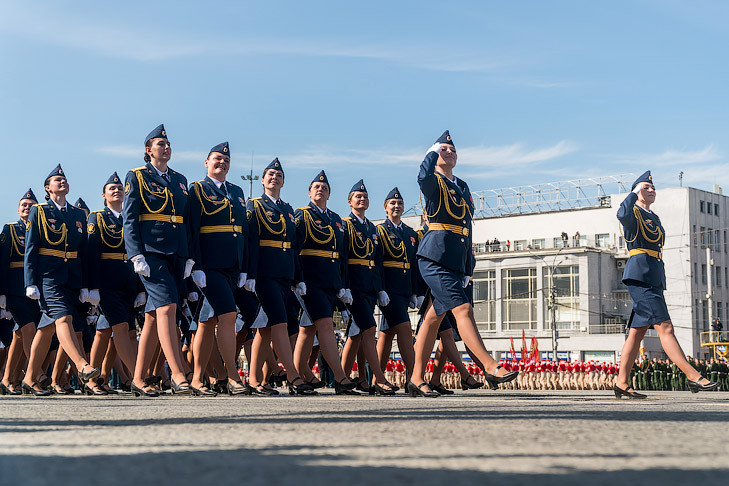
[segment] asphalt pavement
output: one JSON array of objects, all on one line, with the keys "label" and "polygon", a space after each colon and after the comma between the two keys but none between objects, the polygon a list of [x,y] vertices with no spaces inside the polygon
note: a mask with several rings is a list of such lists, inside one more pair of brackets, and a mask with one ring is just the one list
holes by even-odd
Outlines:
[{"label": "asphalt pavement", "polygon": [[726,484],[729,480],[729,392],[691,394],[687,392],[651,392],[648,401],[616,400],[610,391],[460,391],[453,397],[411,399],[400,393],[395,397],[339,397],[326,390],[318,397],[169,397],[136,400],[130,396],[98,397],[0,397],[0,485],[91,484],[96,485],[187,484],[310,485],[411,484],[415,485],[506,484],[661,484]]}]

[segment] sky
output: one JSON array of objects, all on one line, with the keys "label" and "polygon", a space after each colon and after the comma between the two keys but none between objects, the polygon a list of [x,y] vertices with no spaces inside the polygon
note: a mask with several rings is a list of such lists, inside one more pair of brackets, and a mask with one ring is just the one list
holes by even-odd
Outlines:
[{"label": "sky", "polygon": [[[191,182],[205,177],[203,162],[211,146],[229,140],[233,161],[228,179],[250,190],[239,178],[252,169],[257,176],[275,156],[283,163],[287,180],[281,196],[295,207],[306,204],[308,183],[324,168],[332,185],[331,209],[348,215],[347,192],[362,177],[371,197],[370,219],[381,218],[383,197],[396,185],[403,192],[406,209],[418,204],[417,172],[425,151],[448,128],[460,155],[455,172],[474,191],[619,174],[639,174],[650,168],[658,187],[677,187],[683,170],[683,185],[710,190],[715,183],[729,190],[729,64],[727,60],[729,3],[720,1],[470,1],[268,2],[222,1],[33,2],[0,0],[0,212],[7,222],[16,219],[17,202],[29,185],[42,200],[44,177],[60,162],[69,178],[72,202],[81,195],[93,210],[102,208],[101,189],[110,174],[142,166],[144,136],[163,122],[173,147],[171,166]],[[254,182],[253,196],[261,194],[260,182]]]}]

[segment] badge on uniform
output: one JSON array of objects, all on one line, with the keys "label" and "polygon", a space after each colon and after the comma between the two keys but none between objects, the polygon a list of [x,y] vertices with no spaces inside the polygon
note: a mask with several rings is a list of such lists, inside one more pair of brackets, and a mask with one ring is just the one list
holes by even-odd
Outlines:
[{"label": "badge on uniform", "polygon": [[289,213],[288,215],[292,223],[293,222],[295,221],[294,217],[292,213]]},{"label": "badge on uniform", "polygon": [[80,221],[76,221],[76,225],[79,232],[82,233],[83,233],[83,223]]},{"label": "badge on uniform", "polygon": [[376,245],[378,242],[378,236],[375,232],[372,236],[372,238]]},{"label": "badge on uniform", "polygon": [[217,196],[213,195],[211,195],[209,196],[211,200],[216,201],[217,201]]},{"label": "badge on uniform", "polygon": [[340,231],[341,232],[343,232],[343,230],[342,226],[340,222],[336,222],[336,225]]},{"label": "badge on uniform", "polygon": [[94,223],[90,222],[88,225],[87,230],[89,234],[93,234],[95,230],[95,226],[96,227]]},{"label": "badge on uniform", "polygon": [[241,204],[241,205],[245,205],[245,202],[243,197],[240,197],[238,198]]},{"label": "badge on uniform", "polygon": [[179,185],[185,195],[187,195],[187,189],[184,184],[184,183],[180,182]]},{"label": "badge on uniform", "polygon": [[410,238],[412,246],[413,244],[413,247],[416,243],[416,241],[415,237],[411,236]]},{"label": "badge on uniform", "polygon": [[274,217],[273,216],[273,212],[271,211],[266,211],[266,215],[270,218]]}]

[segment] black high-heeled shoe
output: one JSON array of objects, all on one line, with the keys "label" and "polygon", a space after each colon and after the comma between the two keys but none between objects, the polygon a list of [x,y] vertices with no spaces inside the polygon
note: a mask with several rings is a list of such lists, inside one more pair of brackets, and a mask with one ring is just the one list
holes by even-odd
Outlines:
[{"label": "black high-heeled shoe", "polygon": [[45,389],[39,389],[35,388],[40,385],[36,382],[30,385],[23,381],[21,386],[24,391],[35,396],[39,396],[43,397],[48,396],[52,393]]},{"label": "black high-heeled shoe", "polygon": [[[90,380],[96,378],[100,375],[100,370],[96,368],[91,367],[91,365],[87,363],[78,373],[78,378],[82,385],[86,384]],[[88,369],[86,368],[91,368],[90,371],[84,372],[83,370]]]},{"label": "black high-heeled shoe", "polygon": [[226,388],[227,392],[230,396],[239,395],[246,395],[250,396],[253,393],[251,387],[247,383],[241,382],[237,382],[236,385],[233,385],[228,381]]},{"label": "black high-heeled shoe", "polygon": [[284,383],[287,382],[286,375],[285,371],[284,373],[274,374],[272,373],[270,381],[272,383],[277,387],[283,387]]},{"label": "black high-heeled shoe", "polygon": [[[503,383],[507,383],[512,381],[517,378],[519,371],[511,371],[501,376],[498,376],[484,371],[484,376],[486,381],[493,387],[494,383],[496,385]],[[499,365],[495,368],[494,373],[497,373],[502,366]]]},{"label": "black high-heeled shoe", "polygon": [[347,395],[359,395],[359,393],[353,390],[356,388],[357,384],[350,380],[347,384],[342,382],[348,378],[344,378],[341,382],[335,381],[334,385],[336,395],[346,394]]},{"label": "black high-heeled shoe", "polygon": [[474,381],[476,381],[476,384],[470,384],[467,380],[461,379],[461,386],[463,390],[473,389],[477,389],[483,387],[484,383],[480,382],[474,379]]},{"label": "black high-heeled shoe", "polygon": [[719,388],[720,384],[717,382],[708,381],[710,382],[704,385],[700,383],[701,379],[706,379],[702,376],[699,380],[695,382],[687,379],[687,386],[692,393],[697,393],[700,391],[713,391]]},{"label": "black high-heeled shoe", "polygon": [[96,384],[89,386],[89,383],[84,383],[82,387],[82,394],[89,396],[106,396],[107,392],[102,389],[98,384]]},{"label": "black high-heeled shoe", "polygon": [[446,388],[441,384],[439,383],[434,385],[432,382],[427,384],[431,389],[432,390],[442,395],[451,395],[455,394],[455,392]]},{"label": "black high-heeled shoe", "polygon": [[370,394],[371,390],[371,387],[367,385],[366,381],[364,379],[360,379],[356,382],[356,386],[355,389],[364,393],[369,394]]},{"label": "black high-heeled shoe", "polygon": [[0,395],[3,395],[10,394],[10,389],[7,387],[2,383],[0,383]]},{"label": "black high-heeled shoe", "polygon": [[9,396],[10,395],[15,396],[22,395],[22,389],[20,385],[20,383],[11,383],[11,385],[7,387],[6,388]]},{"label": "black high-heeled shoe", "polygon": [[374,386],[370,388],[374,393],[371,392],[371,394],[375,394],[379,396],[393,396],[395,395],[395,391],[393,387],[392,386],[388,386],[388,388],[384,388],[384,387],[378,384],[374,384]]},{"label": "black high-heeled shoe", "polygon": [[43,375],[43,379],[38,381],[37,384],[40,388],[47,389],[51,386],[52,382],[51,378],[44,374]]},{"label": "black high-heeled shoe", "polygon": [[71,393],[70,391],[58,385],[52,385],[50,390],[52,394],[63,395],[70,395]]},{"label": "black high-heeled shoe", "polygon": [[255,387],[252,387],[253,394],[264,396],[275,396],[279,395],[279,391],[275,390],[268,385],[259,385]]},{"label": "black high-heeled shoe", "polygon": [[[319,394],[312,387],[301,378],[297,377],[290,383],[287,379],[287,384],[289,391],[290,396],[291,395],[311,396]],[[297,385],[295,384],[297,381],[301,383]]]},{"label": "black high-heeled shoe", "polygon": [[178,384],[171,378],[171,389],[173,394],[186,395],[191,394],[192,390],[188,381],[186,380]]},{"label": "black high-heeled shoe", "polygon": [[623,389],[614,384],[613,389],[616,399],[620,399],[624,396],[630,399],[646,399],[647,395],[640,393],[636,392],[635,390],[631,391],[630,390],[631,387]]},{"label": "black high-heeled shoe", "polygon": [[190,384],[189,388],[194,396],[210,397],[214,397],[217,396],[217,392],[214,391],[204,386],[199,388],[196,388],[191,385]]},{"label": "black high-heeled shoe", "polygon": [[406,386],[411,397],[417,397],[419,396],[429,398],[435,398],[441,396],[438,392],[431,389],[431,391],[423,391],[421,387],[428,386],[428,382],[423,382],[421,385],[417,386],[410,380]]},{"label": "black high-heeled shoe", "polygon": [[122,383],[120,386],[120,390],[124,392],[131,392],[131,381],[126,382],[128,383]]},{"label": "black high-heeled shoe", "polygon": [[135,385],[133,381],[130,384],[130,391],[134,397],[159,397],[159,393],[157,390],[140,388]]},{"label": "black high-heeled shoe", "polygon": [[311,380],[313,381],[305,382],[314,389],[322,388],[326,385],[325,384],[323,381],[319,380]]},{"label": "black high-heeled shoe", "polygon": [[227,386],[229,382],[227,377],[219,379],[216,379],[215,383],[211,386],[212,390],[219,394],[225,394],[229,391]]}]

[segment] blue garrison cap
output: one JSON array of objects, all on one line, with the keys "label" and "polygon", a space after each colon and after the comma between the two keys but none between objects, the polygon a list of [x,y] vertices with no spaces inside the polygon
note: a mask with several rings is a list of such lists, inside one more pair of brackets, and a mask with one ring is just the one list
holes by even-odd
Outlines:
[{"label": "blue garrison cap", "polygon": [[122,184],[122,183],[117,173],[118,172],[114,172],[108,179],[103,186],[105,189],[106,185],[113,184]]},{"label": "blue garrison cap", "polygon": [[328,184],[326,185],[330,185],[324,170],[321,170],[317,175],[311,182],[312,184],[318,182],[322,182]]},{"label": "blue garrison cap", "polygon": [[209,155],[214,152],[218,152],[224,155],[230,156],[230,151],[228,141],[221,143],[211,148],[208,155]]},{"label": "blue garrison cap", "polygon": [[448,130],[446,130],[436,141],[436,143],[444,143],[449,144],[455,146],[454,142],[452,140]]},{"label": "blue garrison cap", "polygon": [[633,184],[630,190],[634,190],[637,185],[643,182],[648,182],[652,184],[653,184],[653,182],[650,170],[648,170],[639,177],[636,180]]},{"label": "blue garrison cap", "polygon": [[277,170],[283,173],[284,173],[284,171],[280,162],[278,158],[275,158],[264,170],[264,175],[267,170],[272,169]]},{"label": "blue garrison cap", "polygon": [[398,188],[394,187],[388,194],[385,199],[385,203],[386,202],[391,199],[398,199],[402,200],[403,199],[401,194]]},{"label": "blue garrison cap", "polygon": [[32,190],[32,188],[29,188],[26,192],[21,198],[21,200],[25,199],[32,200],[37,202],[37,199]]},{"label": "blue garrison cap", "polygon": [[44,185],[48,183],[49,179],[55,176],[61,176],[66,177],[64,172],[60,164],[58,164],[48,175],[45,181]]},{"label": "blue garrison cap", "polygon": [[350,195],[353,192],[368,192],[366,188],[362,179],[361,179],[356,183],[354,184],[350,191]]},{"label": "blue garrison cap", "polygon": [[75,202],[74,206],[80,209],[86,210],[90,212],[90,209],[82,198],[77,198],[79,199]]},{"label": "blue garrison cap", "polygon": [[156,138],[162,138],[167,139],[167,136],[166,131],[163,124],[160,124],[147,135],[145,139],[145,146],[149,140]]}]

